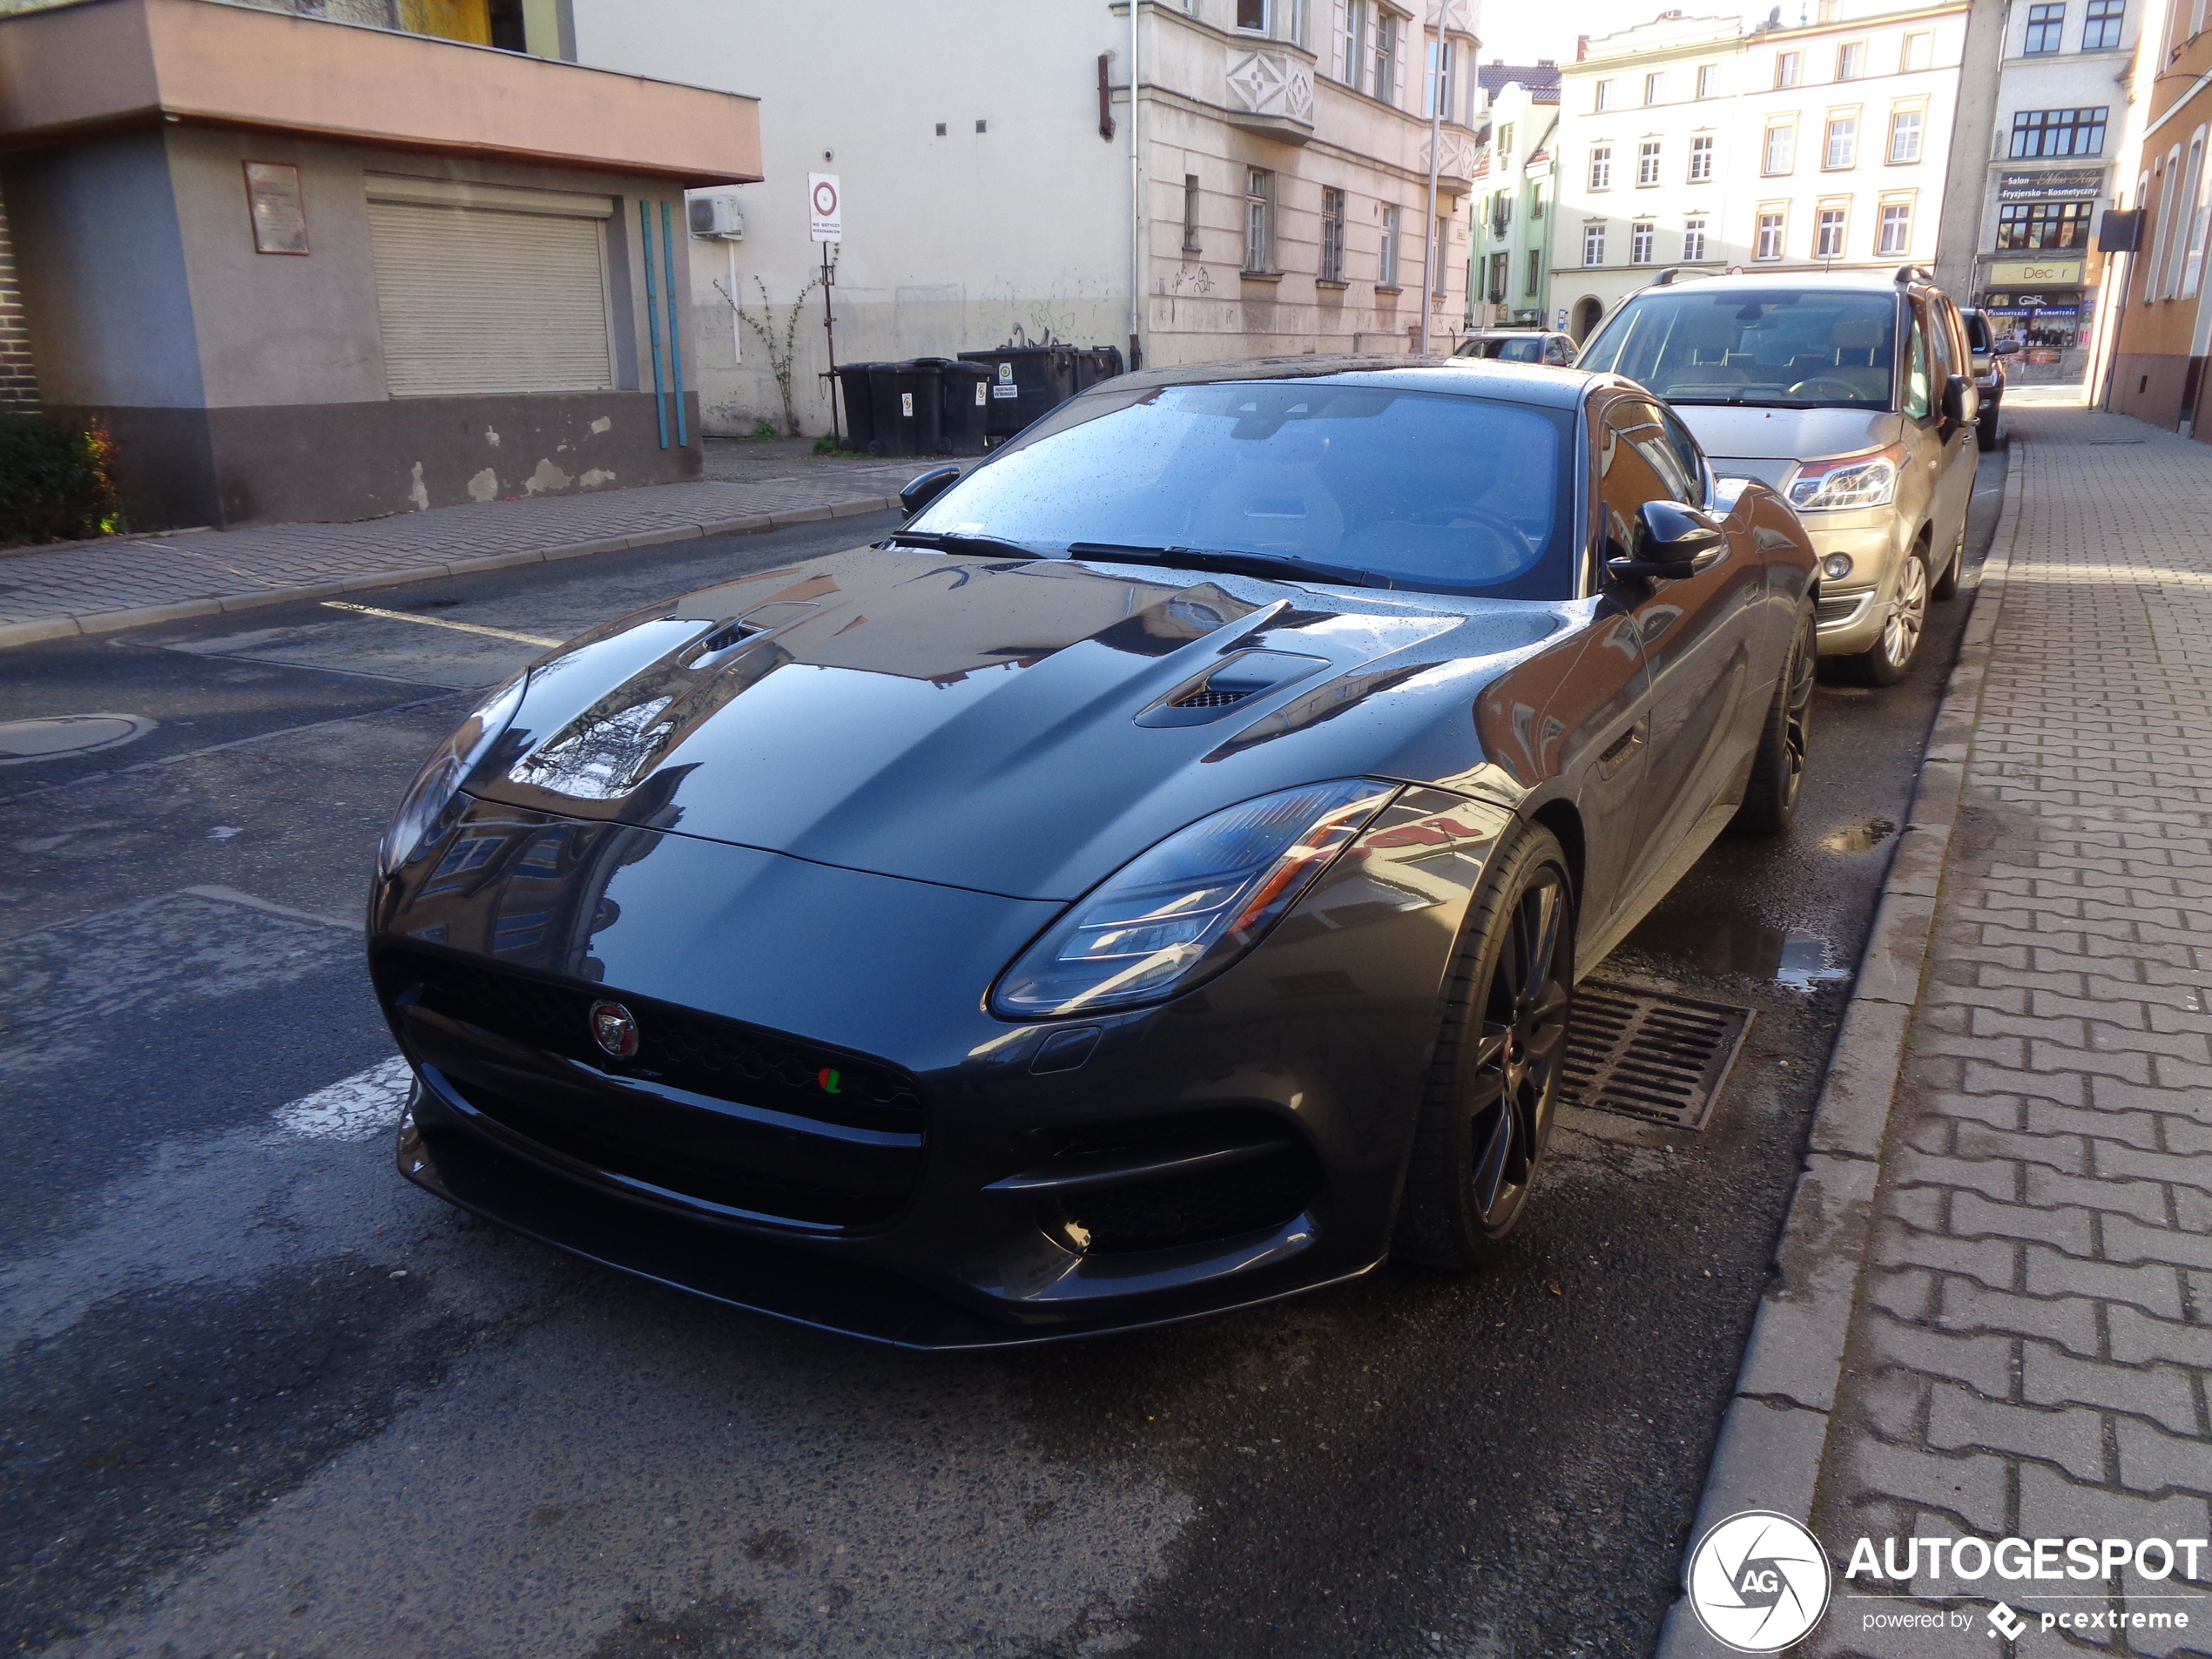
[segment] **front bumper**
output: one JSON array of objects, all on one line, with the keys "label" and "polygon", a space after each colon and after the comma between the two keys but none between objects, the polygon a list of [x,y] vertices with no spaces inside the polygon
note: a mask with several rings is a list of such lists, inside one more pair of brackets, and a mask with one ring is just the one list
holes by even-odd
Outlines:
[{"label": "front bumper", "polygon": [[1840,552],[1852,558],[1851,573],[1840,580],[1823,577],[1817,621],[1817,651],[1823,656],[1854,654],[1866,650],[1878,639],[1900,563],[1900,520],[1891,509],[1801,516],[1817,553],[1823,559]]},{"label": "front bumper", "polygon": [[[1386,1253],[1398,1185],[1435,1026],[1438,992],[1471,888],[1506,819],[1500,811],[1432,791],[1407,791],[1259,948],[1221,976],[1157,1009],[1015,1025],[982,1010],[984,988],[1059,907],[861,873],[676,835],[477,804],[376,895],[370,959],[379,993],[419,1083],[398,1152],[402,1174],[450,1201],[588,1259],[759,1312],[913,1347],[1000,1346],[1170,1322],[1258,1303],[1366,1272]],[[619,1000],[658,1044],[617,1062],[590,1048],[589,1008]]]}]

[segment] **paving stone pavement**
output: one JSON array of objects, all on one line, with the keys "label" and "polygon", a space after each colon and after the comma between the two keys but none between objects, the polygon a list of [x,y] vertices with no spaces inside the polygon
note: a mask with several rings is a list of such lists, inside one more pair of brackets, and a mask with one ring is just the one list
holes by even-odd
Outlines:
[{"label": "paving stone pavement", "polygon": [[[1840,1568],[1860,1536],[2212,1539],[2212,448],[2124,418],[2053,408],[2013,414],[2021,481],[2008,569],[1979,604],[2000,605],[1932,938],[1882,1165],[1869,1269],[1863,1278],[1812,1522]],[[1838,1581],[1831,1614],[1801,1651],[1822,1656],[2212,1652],[2212,1548],[2160,1582],[2126,1571],[2082,1579]],[[2043,1630],[2044,1615],[2188,1614],[2188,1628]],[[1940,1631],[1869,1629],[1869,1612],[1968,1611],[1971,1625]],[[2016,1644],[1993,1637],[1986,1612],[2001,1599],[2029,1622]]]},{"label": "paving stone pavement", "polygon": [[606,551],[715,534],[738,533],[895,506],[897,489],[931,462],[813,460],[800,445],[710,442],[706,477],[700,482],[453,507],[343,523],[302,523],[82,543],[0,556],[0,646],[416,580],[465,570]]}]

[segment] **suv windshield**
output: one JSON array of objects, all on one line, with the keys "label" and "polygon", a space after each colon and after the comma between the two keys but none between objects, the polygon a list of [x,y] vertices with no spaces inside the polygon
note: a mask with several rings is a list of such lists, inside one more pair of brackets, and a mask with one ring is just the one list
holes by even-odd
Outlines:
[{"label": "suv windshield", "polygon": [[1573,435],[1568,414],[1476,398],[1315,381],[1248,381],[1090,393],[1063,406],[928,505],[906,531],[956,551],[962,538],[988,537],[1042,553],[1113,561],[1117,552],[1169,563],[1246,555],[1257,568],[1279,563],[1285,575],[1332,580],[1538,599],[1568,596],[1573,565],[1567,553]]},{"label": "suv windshield", "polygon": [[1536,363],[1542,362],[1546,337],[1541,334],[1510,337],[1476,338],[1462,344],[1454,354],[1459,356]]},{"label": "suv windshield", "polygon": [[1887,408],[1892,400],[1898,303],[1889,293],[1777,287],[1768,290],[1649,292],[1633,298],[1610,320],[1578,360],[1581,368],[1626,374],[1672,402]]}]

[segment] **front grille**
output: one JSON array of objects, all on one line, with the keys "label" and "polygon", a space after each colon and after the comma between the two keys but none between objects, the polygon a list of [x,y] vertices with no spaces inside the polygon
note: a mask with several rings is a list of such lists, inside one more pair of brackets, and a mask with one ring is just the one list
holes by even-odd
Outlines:
[{"label": "front grille", "polygon": [[1086,1233],[1089,1252],[1114,1253],[1159,1249],[1220,1239],[1281,1225],[1297,1217],[1309,1203],[1315,1187],[1309,1167],[1296,1148],[1285,1145],[1239,1163],[1178,1176],[1082,1192],[1065,1201],[1069,1220]]},{"label": "front grille", "polygon": [[[641,1078],[716,1098],[850,1127],[919,1134],[924,1126],[924,1107],[914,1082],[892,1069],[746,1025],[619,992],[546,981],[421,952],[388,948],[379,953],[372,969],[388,1003],[412,1000],[436,1013],[519,1044],[584,1062],[610,1075]],[[619,1001],[633,1013],[638,1028],[638,1050],[626,1061],[609,1057],[591,1039],[588,1010],[598,1000]]]}]

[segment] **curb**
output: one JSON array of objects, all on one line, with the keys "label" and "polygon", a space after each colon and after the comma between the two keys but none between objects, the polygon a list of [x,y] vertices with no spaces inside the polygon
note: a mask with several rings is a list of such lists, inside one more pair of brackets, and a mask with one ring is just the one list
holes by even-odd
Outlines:
[{"label": "curb", "polygon": [[[1731,1396],[1724,1411],[1688,1548],[1721,1521],[1746,1508],[1775,1510],[1810,1523],[1869,1241],[1885,1139],[1920,990],[1940,887],[2019,526],[2027,455],[2015,440],[1998,526],[1951,677],[1932,726],[1915,789],[1817,1103],[1809,1144]],[[1711,1659],[1733,1652],[1707,1635],[1684,1601],[1677,1598],[1665,1616],[1655,1659]]]},{"label": "curb", "polygon": [[296,583],[158,605],[0,624],[0,650],[53,639],[87,636],[300,600],[316,599],[439,578],[720,536],[755,534],[832,519],[898,509],[897,496],[867,498],[784,512],[673,527],[518,552],[507,552],[314,583]]}]

